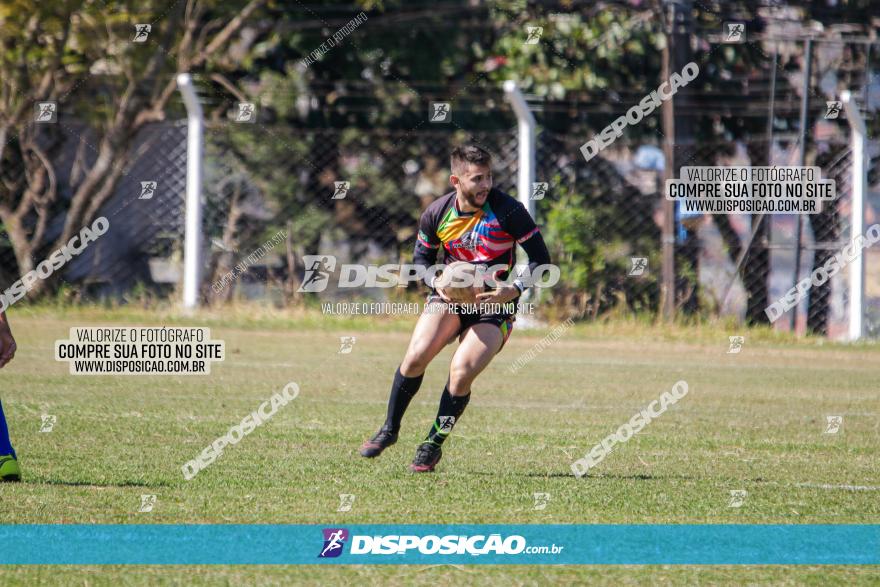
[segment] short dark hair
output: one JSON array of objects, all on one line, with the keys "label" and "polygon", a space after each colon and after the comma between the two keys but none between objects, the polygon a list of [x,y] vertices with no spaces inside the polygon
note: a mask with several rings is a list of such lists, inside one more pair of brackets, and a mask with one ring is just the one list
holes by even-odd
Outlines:
[{"label": "short dark hair", "polygon": [[473,144],[456,146],[451,153],[451,165],[452,173],[455,175],[463,171],[467,163],[486,166],[491,166],[492,156],[485,150],[478,146]]}]

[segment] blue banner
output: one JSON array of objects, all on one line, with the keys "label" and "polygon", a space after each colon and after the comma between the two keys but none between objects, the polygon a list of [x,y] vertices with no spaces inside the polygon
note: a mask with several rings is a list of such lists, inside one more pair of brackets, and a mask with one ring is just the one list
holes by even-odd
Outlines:
[{"label": "blue banner", "polygon": [[681,564],[719,565],[880,564],[880,525],[370,525],[123,525],[49,525],[0,525],[0,564],[453,564],[610,564],[614,565]]}]

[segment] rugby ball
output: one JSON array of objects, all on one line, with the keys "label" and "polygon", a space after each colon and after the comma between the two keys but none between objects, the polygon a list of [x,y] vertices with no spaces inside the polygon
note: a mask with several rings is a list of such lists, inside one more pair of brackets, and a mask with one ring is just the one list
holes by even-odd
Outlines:
[{"label": "rugby ball", "polygon": [[483,287],[475,285],[475,276],[478,266],[471,263],[460,261],[456,261],[447,265],[441,274],[434,282],[434,287],[455,303],[470,304],[477,303],[476,294],[483,292]]}]

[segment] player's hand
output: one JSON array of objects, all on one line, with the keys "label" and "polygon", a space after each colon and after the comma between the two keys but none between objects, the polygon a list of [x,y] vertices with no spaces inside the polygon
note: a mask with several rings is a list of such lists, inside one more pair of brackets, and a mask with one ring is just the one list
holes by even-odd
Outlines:
[{"label": "player's hand", "polygon": [[521,294],[516,287],[512,285],[505,285],[488,292],[481,293],[476,296],[478,303],[496,303],[503,304],[513,300]]},{"label": "player's hand", "polygon": [[17,346],[8,324],[4,321],[0,321],[0,368],[3,368],[6,364],[12,360],[15,354]]},{"label": "player's hand", "polygon": [[435,290],[439,297],[445,302],[449,304],[455,303],[444,293],[443,289],[438,287],[439,288],[435,288]]},{"label": "player's hand", "polygon": [[[451,298],[447,294],[444,287],[439,285],[433,285],[435,291],[442,300],[448,304],[456,304],[462,302],[457,302]],[[474,296],[483,291],[481,287],[473,286]],[[451,286],[446,286],[451,289]]]}]

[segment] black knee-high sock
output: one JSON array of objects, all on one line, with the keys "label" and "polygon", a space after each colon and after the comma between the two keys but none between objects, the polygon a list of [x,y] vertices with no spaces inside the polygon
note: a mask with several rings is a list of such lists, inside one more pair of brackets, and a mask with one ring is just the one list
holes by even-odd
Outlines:
[{"label": "black knee-high sock", "polygon": [[383,428],[388,429],[395,433],[399,431],[402,418],[408,406],[420,387],[424,374],[414,377],[407,377],[402,375],[399,366],[395,373],[388,405],[386,420]]},{"label": "black knee-high sock", "polygon": [[441,397],[437,416],[433,425],[425,441],[441,446],[463,413],[470,399],[470,393],[464,396],[452,396],[449,391],[449,384],[448,381]]}]

